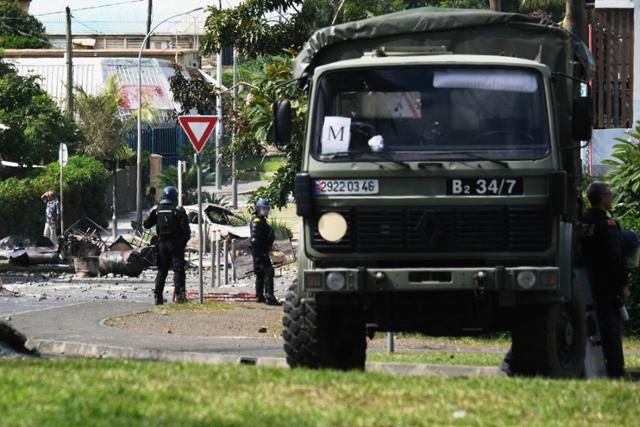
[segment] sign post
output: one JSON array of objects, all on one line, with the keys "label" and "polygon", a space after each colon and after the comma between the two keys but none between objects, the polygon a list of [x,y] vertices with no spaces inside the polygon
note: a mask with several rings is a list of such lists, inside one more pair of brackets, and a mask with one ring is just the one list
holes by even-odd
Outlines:
[{"label": "sign post", "polygon": [[68,152],[66,144],[60,142],[59,149],[59,154],[60,176],[60,219],[61,235],[64,234],[63,206],[63,168],[67,165],[68,159]]},{"label": "sign post", "polygon": [[190,116],[179,116],[179,122],[196,151],[195,160],[197,167],[197,183],[198,205],[198,227],[199,249],[199,302],[203,304],[203,274],[202,269],[204,246],[203,232],[202,228],[203,220],[201,189],[201,158],[200,154],[215,127],[218,120],[217,116],[194,115]]}]

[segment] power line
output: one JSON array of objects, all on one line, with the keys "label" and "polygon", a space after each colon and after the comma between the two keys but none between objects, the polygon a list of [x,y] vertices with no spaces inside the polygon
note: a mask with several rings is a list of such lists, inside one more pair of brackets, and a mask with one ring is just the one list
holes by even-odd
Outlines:
[{"label": "power line", "polygon": [[[127,1],[123,1],[114,3],[92,6],[93,7],[77,8],[73,9],[74,12],[86,10],[91,10],[101,8],[125,4],[136,3],[141,2],[146,0],[129,0]],[[63,9],[62,11],[51,12],[35,15],[36,16],[45,16],[66,13]]]},{"label": "power line", "polygon": [[93,31],[98,34],[105,34],[95,28],[88,25],[77,19],[75,16],[71,15],[72,19],[77,23]]}]

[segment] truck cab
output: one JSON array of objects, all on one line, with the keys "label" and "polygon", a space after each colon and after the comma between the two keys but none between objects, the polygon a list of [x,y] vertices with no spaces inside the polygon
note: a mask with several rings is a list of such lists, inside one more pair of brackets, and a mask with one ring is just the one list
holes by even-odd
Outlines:
[{"label": "truck cab", "polygon": [[[366,354],[366,336],[378,331],[418,332],[430,335],[471,335],[501,331],[512,332],[514,367],[517,372],[562,376],[580,376],[583,367],[586,333],[584,301],[573,277],[574,249],[573,222],[577,210],[575,152],[567,150],[590,132],[584,99],[570,104],[575,120],[568,121],[565,98],[558,97],[558,79],[565,90],[566,80],[542,60],[499,54],[499,45],[477,54],[456,52],[456,45],[394,46],[387,33],[384,40],[357,46],[361,54],[316,65],[308,76],[309,108],[302,168],[295,181],[298,214],[303,217],[297,284],[290,289],[285,306],[284,337],[288,360],[291,366],[363,368]],[[568,142],[567,129],[575,128]]]}]

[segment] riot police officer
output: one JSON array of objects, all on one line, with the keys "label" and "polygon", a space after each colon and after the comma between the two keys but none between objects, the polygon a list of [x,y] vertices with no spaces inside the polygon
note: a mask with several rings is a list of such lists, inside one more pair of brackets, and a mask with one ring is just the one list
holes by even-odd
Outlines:
[{"label": "riot police officer", "polygon": [[280,305],[279,301],[274,297],[274,269],[270,259],[269,254],[274,241],[274,233],[267,220],[270,210],[270,205],[265,199],[259,199],[256,204],[256,209],[255,216],[251,221],[250,225],[251,237],[251,246],[254,270],[256,277],[256,285],[255,283],[257,301],[265,303],[269,305]]},{"label": "riot police officer", "polygon": [[176,187],[169,186],[164,188],[160,204],[153,209],[143,224],[146,229],[156,226],[158,239],[156,247],[157,251],[157,265],[158,271],[155,281],[154,293],[156,306],[164,304],[163,291],[169,268],[174,271],[174,286],[177,302],[186,302],[185,271],[185,262],[184,255],[186,245],[191,235],[187,213],[181,206],[177,206],[178,194]]},{"label": "riot police officer", "polygon": [[607,212],[611,207],[613,195],[607,184],[603,182],[594,182],[587,188],[587,196],[592,206],[586,213],[583,220],[590,230],[584,238],[583,243],[583,250],[586,263],[591,267],[593,282],[592,287],[597,316],[600,327],[602,347],[606,365],[608,376],[613,377],[619,377],[624,375],[624,359],[622,345],[620,307],[629,294],[628,283],[628,272],[622,250],[622,244],[619,224],[614,220],[608,217]]}]

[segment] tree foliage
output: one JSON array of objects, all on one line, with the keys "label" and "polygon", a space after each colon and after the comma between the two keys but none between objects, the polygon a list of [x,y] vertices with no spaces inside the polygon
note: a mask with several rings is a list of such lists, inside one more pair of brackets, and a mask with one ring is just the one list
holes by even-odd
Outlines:
[{"label": "tree foliage", "polygon": [[59,108],[47,93],[40,87],[37,76],[24,77],[17,74],[14,68],[0,61],[0,122],[9,128],[0,133],[0,156],[4,160],[16,162],[30,168],[31,165],[49,162],[57,157],[58,145],[62,142],[69,144],[72,149],[75,145],[79,136],[75,124],[61,112]]},{"label": "tree foliage", "polygon": [[237,137],[227,149],[232,152],[255,151],[259,146],[263,150],[273,143],[272,120],[272,105],[274,100],[281,99],[287,99],[291,100],[293,116],[292,121],[293,134],[291,144],[285,151],[286,162],[276,173],[269,186],[260,188],[254,196],[266,198],[276,207],[284,207],[287,203],[288,196],[293,189],[295,174],[299,171],[301,166],[304,125],[307,110],[306,93],[298,89],[297,85],[292,82],[292,57],[290,53],[271,58],[270,62],[264,64],[262,71],[253,81],[254,86],[243,92],[241,98],[246,102],[239,102],[232,120],[237,132]]},{"label": "tree foliage", "polygon": [[133,116],[126,119],[121,116],[118,108],[121,98],[118,91],[118,83],[116,75],[111,75],[105,83],[104,89],[98,95],[91,95],[78,85],[75,89],[75,106],[79,127],[81,131],[83,143],[78,151],[106,162],[121,161],[133,157],[134,153],[125,142],[124,134],[132,126]]},{"label": "tree foliage", "polygon": [[640,121],[636,122],[635,129],[626,130],[627,139],[619,137],[615,138],[619,143],[613,146],[612,159],[603,161],[603,163],[612,167],[604,177],[616,191],[616,204],[621,201],[625,209],[623,213],[629,214],[640,215],[640,169],[637,168],[640,163]]},{"label": "tree foliage", "polygon": [[44,25],[34,17],[23,11],[15,0],[0,0],[0,48],[40,48],[51,47],[46,38]]},{"label": "tree foliage", "polygon": [[216,104],[216,91],[212,84],[203,79],[201,76],[189,76],[192,78],[186,78],[180,65],[173,63],[174,74],[169,79],[170,85],[174,100],[181,105],[181,110],[180,115],[188,114],[193,109],[197,110],[197,114],[209,114]]}]

